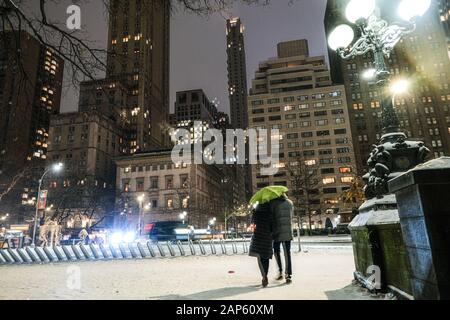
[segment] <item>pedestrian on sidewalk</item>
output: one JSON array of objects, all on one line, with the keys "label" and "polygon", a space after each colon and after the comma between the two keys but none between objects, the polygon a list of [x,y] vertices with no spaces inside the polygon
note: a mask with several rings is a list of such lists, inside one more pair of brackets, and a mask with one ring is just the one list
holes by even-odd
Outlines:
[{"label": "pedestrian on sidewalk", "polygon": [[86,244],[86,239],[88,239],[89,234],[87,230],[84,228],[79,232],[78,237],[80,238],[80,242],[79,240],[78,245]]},{"label": "pedestrian on sidewalk", "polygon": [[252,222],[255,226],[254,233],[251,242],[249,252],[249,256],[257,257],[259,266],[262,276],[262,285],[264,288],[268,286],[268,279],[269,263],[273,256],[272,223],[272,215],[269,203],[259,204],[253,211]]},{"label": "pedestrian on sidewalk", "polygon": [[291,248],[291,243],[293,239],[293,235],[292,222],[294,210],[294,206],[291,200],[290,201],[285,193],[282,196],[270,202],[270,210],[273,216],[272,220],[273,224],[272,230],[274,255],[279,269],[279,273],[277,280],[283,280],[283,265],[281,257],[281,246],[283,247],[285,264],[285,275],[286,283],[289,284],[292,282],[292,271]]}]

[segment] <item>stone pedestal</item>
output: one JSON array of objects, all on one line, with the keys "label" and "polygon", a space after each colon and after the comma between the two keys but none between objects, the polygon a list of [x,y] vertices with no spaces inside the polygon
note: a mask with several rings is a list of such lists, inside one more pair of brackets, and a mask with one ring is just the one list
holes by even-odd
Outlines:
[{"label": "stone pedestal", "polygon": [[396,194],[403,237],[406,246],[411,267],[411,282],[414,299],[450,299],[450,157],[444,157],[427,162],[388,182],[390,190]]},{"label": "stone pedestal", "polygon": [[[366,201],[360,208],[360,214],[353,219],[349,226],[352,236],[356,270],[355,275],[359,280],[370,279],[364,284],[371,289],[384,290],[389,286],[394,287],[407,294],[411,293],[409,277],[409,267],[406,249],[403,243],[395,195],[390,194],[380,198],[376,198]],[[372,272],[377,269],[381,272],[377,275],[370,277]]]}]

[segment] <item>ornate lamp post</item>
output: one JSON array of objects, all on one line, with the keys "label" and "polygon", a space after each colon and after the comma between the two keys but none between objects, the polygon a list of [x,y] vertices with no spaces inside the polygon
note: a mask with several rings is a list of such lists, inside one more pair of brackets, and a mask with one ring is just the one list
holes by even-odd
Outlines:
[{"label": "ornate lamp post", "polygon": [[[379,16],[376,0],[351,0],[345,9],[347,19],[353,26],[345,24],[338,26],[328,37],[329,46],[339,54],[342,59],[349,59],[373,51],[375,69],[365,73],[365,77],[369,75],[374,77],[377,85],[381,92],[382,128],[383,135],[379,145],[374,148],[368,160],[370,171],[363,178],[366,184],[364,190],[367,200],[359,209],[359,213],[349,225],[352,236],[356,269],[354,278],[371,290],[381,290],[392,284],[386,279],[398,279],[395,286],[409,292],[409,271],[407,257],[398,254],[401,250],[406,251],[402,238],[396,238],[399,234],[403,236],[395,195],[389,194],[388,181],[409,170],[425,161],[429,151],[422,142],[407,140],[407,136],[400,131],[399,120],[394,108],[395,94],[405,89],[407,82],[397,83],[391,91],[390,73],[385,60],[392,52],[402,37],[416,30],[416,20],[430,8],[431,0],[402,0],[398,8],[398,15],[404,22],[390,24]],[[359,30],[360,37],[355,39],[354,27]]]},{"label": "ornate lamp post", "polygon": [[429,151],[421,142],[406,141],[407,136],[399,130],[399,120],[395,111],[390,89],[390,74],[385,61],[385,56],[389,57],[397,43],[406,35],[416,30],[416,19],[424,15],[431,5],[431,0],[402,0],[398,8],[398,15],[404,22],[390,24],[379,17],[376,0],[351,0],[346,8],[346,18],[359,29],[361,36],[355,40],[354,30],[350,25],[344,24],[340,25],[333,30],[328,39],[329,46],[339,54],[342,59],[349,59],[372,51],[374,55],[374,66],[373,75],[382,93],[381,105],[383,134],[380,145],[376,147],[372,153],[368,163],[372,170],[363,178],[367,183],[365,190],[366,198],[380,197],[388,192],[387,181],[395,176],[395,172],[402,172],[408,170],[424,161]]}]

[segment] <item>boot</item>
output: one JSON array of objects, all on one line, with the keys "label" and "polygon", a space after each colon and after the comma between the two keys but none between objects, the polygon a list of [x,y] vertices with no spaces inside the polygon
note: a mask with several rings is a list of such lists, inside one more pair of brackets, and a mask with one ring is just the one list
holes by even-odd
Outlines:
[{"label": "boot", "polygon": [[262,281],[262,287],[265,288],[268,286],[268,281],[269,283],[267,276],[263,278]]},{"label": "boot", "polygon": [[284,277],[281,271],[276,279],[278,281],[283,280]]}]

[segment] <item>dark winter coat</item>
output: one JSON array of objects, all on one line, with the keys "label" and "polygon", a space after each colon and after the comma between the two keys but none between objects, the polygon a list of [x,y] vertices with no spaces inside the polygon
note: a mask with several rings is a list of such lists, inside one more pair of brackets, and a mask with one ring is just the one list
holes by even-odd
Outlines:
[{"label": "dark winter coat", "polygon": [[293,202],[288,199],[282,198],[278,198],[270,202],[270,206],[273,217],[273,241],[292,241],[293,239],[292,221],[294,210]]},{"label": "dark winter coat", "polygon": [[254,210],[253,215],[253,223],[255,224],[255,228],[253,236],[251,241],[249,253],[251,257],[252,256],[260,257],[266,259],[272,259],[273,254],[272,231],[272,214],[270,210],[270,206],[267,202],[266,204],[261,204]]}]

